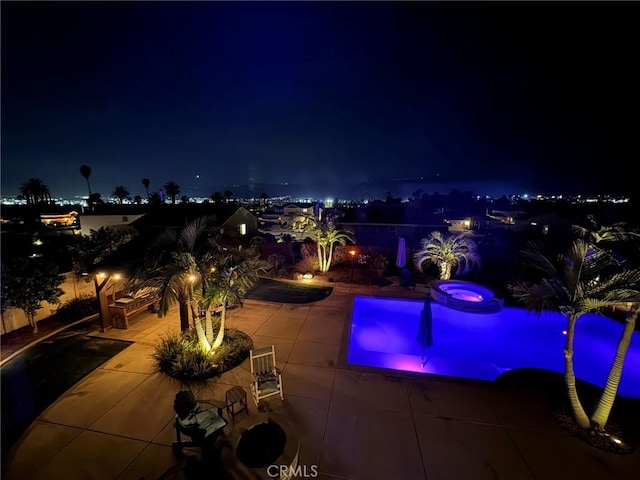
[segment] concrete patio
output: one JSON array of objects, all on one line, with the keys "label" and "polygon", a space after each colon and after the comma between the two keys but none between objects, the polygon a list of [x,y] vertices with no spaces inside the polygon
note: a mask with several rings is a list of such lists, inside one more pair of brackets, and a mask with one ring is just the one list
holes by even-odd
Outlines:
[{"label": "concrete patio", "polygon": [[[301,466],[317,466],[319,479],[538,479],[579,478],[584,479],[635,478],[640,470],[640,453],[614,455],[592,448],[561,429],[553,419],[549,407],[533,398],[487,383],[448,380],[349,366],[346,361],[349,321],[353,294],[423,298],[427,291],[406,291],[394,285],[386,288],[337,285],[330,297],[316,303],[301,305],[277,304],[247,300],[243,308],[230,312],[229,325],[251,335],[257,347],[275,344],[278,364],[282,370],[285,399],[271,397],[265,411],[259,411],[249,398],[249,413],[240,413],[225,429],[228,440],[223,446],[223,460],[230,478],[270,478],[264,469],[250,470],[237,463],[233,447],[242,429],[269,416],[283,425],[288,433],[287,456],[299,441]],[[150,356],[156,341],[168,331],[179,331],[177,310],[161,320],[149,313],[135,317],[129,330],[112,330],[98,335],[136,342],[83,379],[48,408],[29,428],[4,462],[4,479],[128,479],[185,478],[183,470],[171,473],[177,462],[170,447],[174,438],[172,405],[175,393],[182,389],[178,383],[155,372]],[[236,384],[248,388],[250,381],[249,361],[206,384],[196,396],[223,401],[225,391]]]}]

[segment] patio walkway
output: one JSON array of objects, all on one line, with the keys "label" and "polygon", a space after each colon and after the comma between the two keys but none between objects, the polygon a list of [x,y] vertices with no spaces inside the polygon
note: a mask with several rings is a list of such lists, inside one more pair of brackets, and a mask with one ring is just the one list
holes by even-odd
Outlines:
[{"label": "patio walkway", "polygon": [[[264,469],[250,471],[238,465],[232,447],[241,429],[269,416],[284,424],[300,443],[300,466],[318,466],[318,479],[518,479],[555,480],[559,478],[601,479],[606,478],[634,478],[640,470],[640,453],[624,456],[609,454],[593,448],[562,431],[552,418],[548,407],[532,398],[487,383],[446,380],[348,366],[345,361],[350,311],[354,294],[423,298],[427,291],[405,291],[396,286],[382,288],[337,285],[329,298],[312,304],[293,305],[246,301],[244,308],[230,312],[228,324],[251,335],[256,347],[275,345],[278,363],[282,370],[285,400],[271,399],[266,412],[260,412],[249,399],[249,414],[241,413],[225,429],[230,443],[223,448],[223,459],[230,478],[269,478]],[[176,464],[170,446],[174,438],[172,401],[182,386],[155,372],[149,356],[157,339],[168,331],[179,331],[177,310],[167,317],[160,319],[150,313],[136,317],[129,330],[113,330],[99,335],[137,342],[87,376],[52,405],[30,427],[3,464],[4,479],[145,479],[184,478],[184,472],[169,473]],[[225,391],[236,384],[248,389],[250,378],[249,361],[206,384],[196,397],[223,400]]]}]

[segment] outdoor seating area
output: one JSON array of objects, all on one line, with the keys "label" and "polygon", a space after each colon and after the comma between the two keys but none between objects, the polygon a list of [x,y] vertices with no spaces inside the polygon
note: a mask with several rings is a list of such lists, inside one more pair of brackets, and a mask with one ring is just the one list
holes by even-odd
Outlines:
[{"label": "outdoor seating area", "polygon": [[[541,393],[509,391],[493,383],[434,378],[350,365],[345,361],[353,295],[384,295],[395,298],[424,299],[424,293],[405,290],[398,284],[383,288],[338,284],[327,299],[303,305],[246,300],[243,308],[230,311],[227,326],[249,333],[254,345],[253,354],[237,367],[192,389],[199,408],[223,419],[223,423],[211,425],[205,446],[214,438],[213,449],[228,479],[291,478],[291,466],[318,473],[318,477],[340,480],[391,478],[509,478],[547,480],[565,477],[589,479],[606,478],[634,478],[640,466],[640,454],[615,455],[592,448],[561,428]],[[176,420],[181,415],[174,407],[175,398],[184,386],[157,372],[150,357],[157,339],[180,327],[177,307],[164,317],[142,312],[133,329],[95,332],[96,336],[135,342],[67,391],[32,424],[3,463],[4,480],[65,478],[144,479],[187,478],[188,462],[174,454],[174,444],[178,441],[188,460],[201,449],[202,439]],[[250,467],[241,461],[248,430],[271,421],[281,427],[285,437],[283,450],[275,459],[277,477],[268,476],[265,467]],[[239,398],[230,412],[225,407],[256,381],[254,374],[277,367],[279,385],[274,394],[246,404],[246,412]],[[278,428],[261,426],[252,432],[276,438]],[[281,378],[286,380],[287,396],[283,394]],[[182,443],[195,441],[195,447]]]}]

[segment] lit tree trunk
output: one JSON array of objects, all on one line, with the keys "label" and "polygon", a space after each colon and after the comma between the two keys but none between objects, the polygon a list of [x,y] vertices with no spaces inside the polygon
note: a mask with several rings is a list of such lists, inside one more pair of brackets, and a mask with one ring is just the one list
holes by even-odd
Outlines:
[{"label": "lit tree trunk", "polygon": [[225,296],[222,300],[222,306],[220,319],[219,330],[215,340],[212,346],[212,349],[215,350],[220,347],[224,338],[225,331],[226,315],[226,306],[227,300]]},{"label": "lit tree trunk", "polygon": [[331,243],[328,248],[329,248],[329,252],[326,264],[326,270],[328,271],[332,262],[333,246],[333,244]]},{"label": "lit tree trunk", "polygon": [[590,425],[589,419],[580,401],[577,390],[573,361],[573,356],[574,352],[573,348],[575,327],[578,317],[572,313],[568,320],[568,326],[566,342],[564,351],[565,361],[565,382],[572,412],[575,421],[579,428],[588,429]]},{"label": "lit tree trunk", "polygon": [[318,242],[317,245],[317,254],[320,272],[325,274],[324,265],[322,251],[320,242]]},{"label": "lit tree trunk", "polygon": [[451,277],[451,265],[447,262],[443,261],[442,263],[441,261],[439,267],[440,271],[440,278],[443,280],[449,280]]},{"label": "lit tree trunk", "polygon": [[203,328],[201,318],[198,314],[194,319],[194,323],[197,337],[198,344],[202,350],[207,352],[212,348],[208,340],[207,340],[205,332]]},{"label": "lit tree trunk", "polygon": [[322,268],[323,273],[327,273],[329,269],[328,267],[327,260],[327,247],[326,245],[322,245]]},{"label": "lit tree trunk", "polygon": [[207,340],[209,343],[213,342],[213,326],[212,313],[210,308],[206,308],[205,319],[205,329]]},{"label": "lit tree trunk", "polygon": [[626,323],[621,337],[618,344],[615,357],[607,379],[605,387],[597,407],[591,418],[591,420],[601,428],[604,428],[608,420],[617,392],[625,360],[635,326],[640,304],[634,303],[626,316]]}]

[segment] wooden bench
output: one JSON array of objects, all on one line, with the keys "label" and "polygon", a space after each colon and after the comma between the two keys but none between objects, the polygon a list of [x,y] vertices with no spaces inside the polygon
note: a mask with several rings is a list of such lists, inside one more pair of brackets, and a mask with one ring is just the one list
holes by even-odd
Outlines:
[{"label": "wooden bench", "polygon": [[112,325],[114,328],[125,329],[129,329],[129,319],[138,313],[146,310],[158,300],[158,297],[154,295],[149,295],[136,298],[125,297],[119,298],[116,302],[109,305],[108,309]]}]

